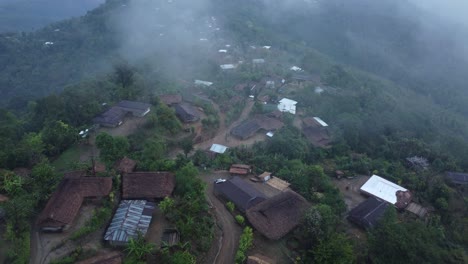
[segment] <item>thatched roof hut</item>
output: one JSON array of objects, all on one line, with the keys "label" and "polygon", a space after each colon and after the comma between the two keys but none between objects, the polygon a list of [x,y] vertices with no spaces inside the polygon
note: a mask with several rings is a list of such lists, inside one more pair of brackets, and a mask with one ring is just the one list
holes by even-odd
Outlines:
[{"label": "thatched roof hut", "polygon": [[287,191],[262,202],[254,206],[247,210],[247,217],[253,227],[269,239],[276,240],[281,238],[295,228],[300,222],[304,211],[308,205],[306,200],[298,194],[292,191]]},{"label": "thatched roof hut", "polygon": [[173,173],[167,172],[132,172],[124,175],[122,183],[122,199],[144,199],[146,200],[161,199],[171,195],[175,187],[175,177]]}]

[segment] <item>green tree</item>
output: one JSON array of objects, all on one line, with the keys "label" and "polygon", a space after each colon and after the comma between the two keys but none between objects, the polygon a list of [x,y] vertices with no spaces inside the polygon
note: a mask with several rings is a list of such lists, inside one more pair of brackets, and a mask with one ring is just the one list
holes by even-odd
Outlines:
[{"label": "green tree", "polygon": [[127,138],[123,137],[113,137],[107,133],[101,132],[96,138],[96,145],[100,150],[100,155],[103,160],[109,164],[113,164],[113,163],[127,155],[130,146]]},{"label": "green tree", "polygon": [[165,197],[164,200],[159,203],[159,207],[164,214],[168,214],[171,210],[173,210],[175,205],[174,200],[169,197]]},{"label": "green tree", "polygon": [[76,129],[65,123],[61,121],[51,121],[47,122],[41,132],[41,136],[43,141],[45,145],[46,151],[49,155],[57,155],[63,151],[77,140],[78,133]]},{"label": "green tree", "polygon": [[328,264],[341,263],[343,264],[354,263],[355,261],[354,253],[352,245],[349,240],[342,234],[334,233],[326,239],[322,241],[313,249],[314,263],[321,263]]},{"label": "green tree", "polygon": [[193,144],[193,142],[191,138],[184,138],[180,143],[180,145],[184,152],[185,156],[186,158],[190,152],[194,149]]},{"label": "green tree", "polygon": [[173,264],[194,264],[196,263],[196,259],[195,256],[194,256],[187,251],[176,251],[171,257],[170,263]]},{"label": "green tree", "polygon": [[41,161],[44,157],[45,146],[43,142],[40,134],[34,133],[29,133],[24,135],[18,146],[16,155],[17,163],[16,165],[29,167],[34,165]]},{"label": "green tree", "polygon": [[43,160],[43,161],[32,168],[31,174],[33,193],[32,193],[38,201],[43,201],[47,199],[50,193],[52,193],[58,181],[58,178],[54,168],[47,160]]},{"label": "green tree", "polygon": [[230,212],[233,212],[235,208],[235,206],[233,202],[229,201],[226,203],[226,206]]},{"label": "green tree", "polygon": [[136,257],[138,260],[142,260],[146,259],[146,256],[151,253],[154,249],[155,245],[151,243],[147,243],[141,233],[138,233],[138,236],[135,238],[131,238],[129,241],[127,246],[125,250],[127,251],[129,255]]}]

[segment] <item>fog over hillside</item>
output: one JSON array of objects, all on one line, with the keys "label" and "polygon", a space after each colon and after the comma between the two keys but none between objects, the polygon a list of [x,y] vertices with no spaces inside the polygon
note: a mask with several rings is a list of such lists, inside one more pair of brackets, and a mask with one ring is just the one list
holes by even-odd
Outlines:
[{"label": "fog over hillside", "polygon": [[0,32],[17,31],[32,31],[51,23],[72,17],[84,15],[88,11],[96,7],[105,2],[105,0],[0,0]]}]

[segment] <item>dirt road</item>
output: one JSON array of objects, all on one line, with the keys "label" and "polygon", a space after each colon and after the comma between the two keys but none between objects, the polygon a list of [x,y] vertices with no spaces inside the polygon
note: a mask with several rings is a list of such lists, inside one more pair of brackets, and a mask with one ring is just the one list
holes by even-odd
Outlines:
[{"label": "dirt road", "polygon": [[226,208],[223,203],[218,200],[213,193],[213,181],[218,178],[224,178],[226,173],[217,173],[215,172],[209,175],[201,175],[200,178],[207,183],[206,193],[208,201],[212,205],[216,215],[216,222],[221,231],[221,238],[215,238],[217,241],[214,241],[215,244],[219,239],[220,243],[218,252],[214,258],[212,264],[227,264],[234,263],[235,255],[237,250],[242,228],[236,223],[234,218]]}]

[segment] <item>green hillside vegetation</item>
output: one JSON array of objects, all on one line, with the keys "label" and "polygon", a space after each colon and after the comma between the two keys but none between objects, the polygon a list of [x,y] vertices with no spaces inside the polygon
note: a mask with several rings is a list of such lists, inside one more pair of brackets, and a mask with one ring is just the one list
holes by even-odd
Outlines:
[{"label": "green hillside vegetation", "polygon": [[[78,137],[78,132],[91,127],[93,117],[120,100],[137,100],[151,103],[153,107],[143,126],[127,137],[115,137],[104,133],[94,134],[100,153],[98,159],[109,167],[125,155],[137,161],[139,169],[147,171],[161,170],[175,172],[177,185],[174,198],[163,200],[161,207],[166,217],[180,230],[182,242],[174,247],[157,250],[141,241],[133,242],[145,249],[144,254],[131,254],[135,249],[127,249],[126,257],[130,264],[158,260],[167,263],[201,262],[215,240],[215,222],[204,194],[206,186],[198,177],[197,165],[210,169],[228,169],[233,162],[253,165],[257,173],[268,171],[291,183],[291,188],[307,199],[313,206],[307,211],[298,228],[283,240],[289,243],[297,242],[287,257],[301,263],[419,263],[463,263],[467,261],[468,231],[467,224],[466,189],[445,183],[444,176],[445,171],[468,171],[468,131],[463,92],[457,84],[463,79],[454,73],[453,82],[446,80],[448,89],[435,93],[436,83],[426,86],[417,73],[399,76],[401,69],[374,67],[380,60],[351,62],[359,52],[343,55],[348,47],[338,46],[336,39],[321,52],[327,41],[336,37],[339,25],[331,24],[328,35],[321,29],[323,43],[314,42],[303,33],[309,29],[298,27],[291,33],[287,23],[271,23],[262,1],[237,0],[214,6],[208,11],[217,12],[223,30],[238,53],[246,57],[263,56],[267,62],[264,67],[258,68],[244,64],[231,73],[222,72],[208,49],[199,48],[198,44],[189,45],[191,49],[171,49],[165,54],[164,46],[151,54],[128,61],[121,56],[116,30],[110,21],[120,14],[125,0],[110,0],[84,17],[58,22],[33,33],[3,34],[0,38],[0,102],[5,107],[0,110],[0,193],[8,195],[11,200],[1,205],[7,213],[5,238],[11,242],[8,252],[8,263],[28,263],[30,227],[61,179],[64,170],[91,164],[78,164],[79,150],[90,148],[88,140]],[[214,87],[203,88],[202,93],[219,106],[230,122],[236,121],[244,105],[230,106],[230,100],[237,96],[246,98],[251,92],[240,93],[232,89],[236,84],[262,80],[265,75],[283,76],[288,83],[293,81],[288,67],[296,64],[308,72],[320,75],[325,92],[316,94],[314,85],[280,91],[268,91],[273,98],[287,97],[297,101],[301,116],[320,116],[332,126],[333,147],[326,149],[317,148],[308,143],[289,115],[285,120],[286,125],[272,139],[246,147],[236,147],[212,160],[201,150],[193,151],[192,131],[184,131],[173,110],[159,102],[157,95],[169,92],[180,92],[204,109],[206,117],[202,122],[204,131],[213,132],[220,127],[220,113],[207,103],[193,97],[192,92],[202,90],[191,85],[193,79],[205,79],[215,83]],[[341,194],[332,181],[335,170],[344,170],[350,175],[379,174],[415,192],[415,201],[435,208],[426,222],[389,210],[381,224],[367,233],[367,239],[354,238],[347,230],[346,207]],[[404,159],[411,156],[425,156],[431,164],[430,169],[418,172],[404,167]],[[12,171],[19,166],[32,169],[31,177],[24,179]],[[254,53],[250,46],[268,45],[273,45],[270,53]],[[336,17],[328,16],[326,22],[313,18],[295,17],[319,26]],[[183,65],[170,65],[166,59],[173,57],[186,59]],[[185,153],[171,159],[168,153],[181,147]],[[267,106],[257,104],[253,107],[257,113],[269,112]],[[250,245],[242,249],[239,261],[243,260]],[[78,254],[72,262],[83,258],[86,254]],[[213,46],[225,45],[226,41],[221,40]],[[45,45],[45,41],[53,41],[54,45]],[[113,192],[120,191],[117,183]]]}]

